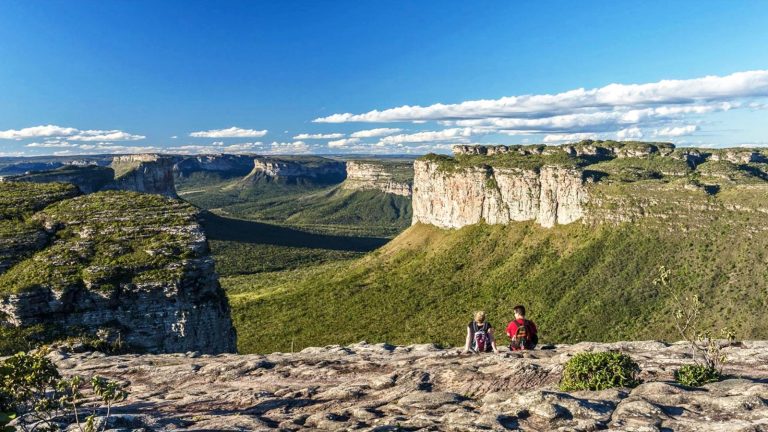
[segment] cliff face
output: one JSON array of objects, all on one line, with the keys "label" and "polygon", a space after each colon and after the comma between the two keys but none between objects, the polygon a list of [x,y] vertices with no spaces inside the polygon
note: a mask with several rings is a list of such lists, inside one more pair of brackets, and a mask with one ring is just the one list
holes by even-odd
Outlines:
[{"label": "cliff face", "polygon": [[103,189],[111,190],[122,190],[163,195],[169,197],[176,197],[173,169],[175,160],[171,157],[149,154],[116,156],[111,163],[111,167],[115,172],[115,180]]},{"label": "cliff face", "polygon": [[192,157],[187,157],[178,162],[174,166],[174,173],[180,177],[187,177],[193,173],[202,171],[213,172],[220,174],[226,177],[238,177],[247,175],[254,168],[254,156],[242,155],[237,155],[222,154],[218,155],[200,155]]},{"label": "cliff face", "polygon": [[[378,190],[386,193],[404,196],[412,196],[412,182],[406,181],[396,181],[395,175],[389,167],[379,164],[368,162],[348,161],[346,164],[347,177],[342,187],[349,190]],[[393,169],[405,169],[405,167],[398,166]]]},{"label": "cliff face", "polygon": [[416,161],[413,199],[414,223],[421,222],[445,228],[457,228],[483,221],[493,224],[533,220],[545,228],[580,220],[587,224],[606,223],[616,224],[646,218],[677,224],[684,220],[689,223],[704,225],[707,218],[716,217],[724,211],[755,212],[768,212],[764,199],[768,189],[768,160],[762,153],[747,149],[676,149],[672,144],[661,143],[584,141],[580,143],[557,146],[454,146],[455,158],[433,155]]},{"label": "cliff face", "polygon": [[483,220],[490,224],[503,224],[512,221],[524,221],[533,220],[545,227],[570,223],[582,217],[584,204],[587,199],[587,192],[581,171],[557,166],[544,166],[539,171],[510,168],[472,167],[455,171],[442,170],[437,162],[418,160],[414,166],[413,223],[425,223],[445,228],[456,228],[477,223]]},{"label": "cliff face", "polygon": [[345,163],[320,157],[296,157],[292,158],[270,157],[256,157],[253,162],[253,170],[242,180],[247,181],[259,181],[293,183],[308,181],[327,184],[338,183],[344,180],[346,176]]},{"label": "cliff face", "polygon": [[206,238],[197,220],[196,210],[187,204],[159,196],[117,191],[108,191],[64,200],[50,206],[28,218],[24,225],[38,226],[47,238],[30,246],[34,255],[6,267],[0,275],[0,325],[23,326],[41,324],[62,331],[77,327],[111,341],[118,338],[131,349],[156,353],[195,351],[207,353],[235,352],[235,336],[225,295],[220,288],[212,259],[209,255]]}]

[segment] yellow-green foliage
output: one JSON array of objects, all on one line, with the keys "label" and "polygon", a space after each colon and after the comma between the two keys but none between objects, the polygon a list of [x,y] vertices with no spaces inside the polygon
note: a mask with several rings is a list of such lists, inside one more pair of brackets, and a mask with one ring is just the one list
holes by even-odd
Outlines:
[{"label": "yellow-green foliage", "polygon": [[56,229],[55,238],[52,244],[12,267],[0,276],[0,294],[19,292],[45,287],[59,290],[86,285],[94,289],[107,290],[115,289],[119,283],[176,280],[181,276],[182,268],[170,265],[194,256],[190,248],[192,238],[187,226],[195,223],[196,210],[187,204],[155,195],[110,191],[96,193],[58,202],[35,214],[34,220]]},{"label": "yellow-green foliage", "polygon": [[724,316],[740,338],[768,338],[768,321],[753,319],[768,307],[768,269],[765,265],[768,236],[754,234],[737,215],[725,213],[702,229],[686,230],[685,223],[671,230],[669,225],[649,223],[624,224],[619,226],[586,226],[578,223],[546,229],[531,223],[512,223],[506,226],[472,225],[455,231],[420,225],[413,226],[388,245],[362,259],[346,263],[333,263],[307,270],[294,270],[223,280],[223,287],[232,289],[231,301],[241,352],[265,352],[290,350],[285,334],[292,335],[295,348],[363,340],[402,344],[430,342],[458,345],[463,342],[464,329],[475,309],[485,309],[493,326],[500,328],[511,320],[514,304],[525,304],[529,310],[529,317],[539,325],[542,342],[608,341],[630,339],[676,339],[668,299],[652,284],[660,262],[674,268],[677,280],[699,293],[706,303],[708,324],[719,325]]},{"label": "yellow-green foliage", "polygon": [[640,381],[635,377],[640,371],[638,364],[631,359],[628,355],[616,352],[604,352],[590,353],[578,353],[566,363],[560,385],[562,391],[588,390],[595,391],[618,387],[636,387]]}]

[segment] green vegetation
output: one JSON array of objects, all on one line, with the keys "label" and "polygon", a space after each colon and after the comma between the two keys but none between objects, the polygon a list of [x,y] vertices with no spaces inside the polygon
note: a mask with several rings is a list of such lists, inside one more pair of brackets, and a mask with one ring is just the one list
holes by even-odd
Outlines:
[{"label": "green vegetation", "polygon": [[52,183],[4,182],[0,182],[0,220],[4,219],[21,218],[25,216],[29,216],[32,212],[43,208],[52,203],[77,195],[78,191],[76,187],[70,184]]},{"label": "green vegetation", "polygon": [[44,287],[59,290],[87,287],[105,291],[114,290],[119,283],[177,280],[181,277],[183,268],[175,264],[181,259],[193,257],[194,233],[185,228],[195,223],[196,210],[189,205],[155,195],[111,191],[96,193],[58,202],[37,213],[33,219],[51,227],[57,227],[53,244],[12,267],[0,276],[0,294],[22,292]]},{"label": "green vegetation", "polygon": [[720,381],[721,377],[721,373],[717,369],[699,364],[690,364],[688,365],[684,365],[674,372],[674,377],[677,382],[685,386],[700,387],[708,383]]},{"label": "green vegetation", "polygon": [[586,165],[588,164],[588,160],[579,157],[569,156],[567,153],[558,151],[550,154],[534,154],[526,155],[515,152],[496,154],[491,156],[483,155],[458,155],[454,157],[434,154],[428,154],[420,159],[438,163],[438,170],[449,172],[476,167],[491,166],[495,168],[512,168],[537,171],[542,167],[546,165],[554,165],[573,168]]},{"label": "green vegetation", "polygon": [[602,352],[592,353],[587,352],[577,354],[566,362],[559,387],[561,391],[568,391],[587,390],[596,391],[619,387],[635,387],[640,383],[636,376],[640,371],[639,365],[627,355],[616,352]]},{"label": "green vegetation", "polygon": [[[21,420],[19,427],[25,431],[58,431],[58,422],[69,415],[74,417],[77,429],[81,432],[89,432],[104,431],[111,413],[112,405],[127,398],[128,394],[117,382],[101,377],[95,376],[88,380],[78,376],[62,378],[55,365],[45,356],[45,352],[39,351],[35,353],[18,353],[0,362],[0,428],[6,419],[17,417]],[[96,427],[96,409],[89,410],[91,414],[82,419],[82,405],[87,400],[83,397],[82,390],[89,386],[91,392],[99,402],[105,406],[107,412],[101,428]]]},{"label": "green vegetation", "polygon": [[677,280],[704,299],[707,312],[704,323],[722,327],[725,320],[741,338],[768,337],[768,322],[752,319],[768,306],[768,269],[765,264],[768,236],[751,234],[743,215],[722,213],[716,220],[701,212],[708,225],[700,228],[698,217],[687,228],[683,217],[678,228],[652,221],[614,226],[573,224],[546,229],[532,223],[513,223],[506,226],[477,224],[454,231],[422,225],[413,226],[386,246],[358,260],[242,277],[223,281],[225,288],[238,288],[229,295],[239,336],[239,348],[242,353],[290,350],[284,334],[293,335],[295,349],[334,343],[352,343],[361,340],[399,344],[430,342],[459,346],[464,336],[462,331],[473,310],[486,309],[493,325],[499,327],[511,320],[514,304],[525,304],[541,331],[542,342],[607,341],[629,339],[677,339],[672,318],[671,298],[653,284],[659,262],[675,263]]}]

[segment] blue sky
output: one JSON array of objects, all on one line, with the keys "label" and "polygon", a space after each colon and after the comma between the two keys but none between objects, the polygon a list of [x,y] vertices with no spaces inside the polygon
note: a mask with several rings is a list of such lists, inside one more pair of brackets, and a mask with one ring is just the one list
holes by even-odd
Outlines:
[{"label": "blue sky", "polygon": [[0,155],[112,153],[154,151],[197,153],[226,152],[287,153],[416,153],[447,151],[453,143],[556,143],[589,137],[674,141],[682,145],[768,145],[768,1],[533,2],[529,1],[135,1],[0,1]]}]

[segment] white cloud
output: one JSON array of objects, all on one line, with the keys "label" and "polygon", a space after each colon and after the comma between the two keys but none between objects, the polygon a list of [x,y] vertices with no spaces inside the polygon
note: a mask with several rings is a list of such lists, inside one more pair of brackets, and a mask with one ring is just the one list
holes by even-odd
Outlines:
[{"label": "white cloud", "polygon": [[47,125],[43,126],[37,126],[25,128],[17,130],[9,129],[11,130],[0,131],[0,139],[15,139],[17,140],[31,138],[60,137],[72,135],[78,132],[78,129],[67,127],[62,127],[54,125]]},{"label": "white cloud", "polygon": [[637,127],[632,127],[624,129],[616,132],[616,138],[620,140],[631,139],[638,139],[643,137],[644,135],[641,129]]},{"label": "white cloud", "polygon": [[356,138],[364,138],[379,137],[391,135],[398,133],[402,131],[402,129],[396,128],[374,128],[376,129],[363,130],[352,133],[350,136]]},{"label": "white cloud", "polygon": [[327,145],[332,148],[339,148],[351,145],[357,144],[361,141],[360,140],[359,138],[349,138],[345,139],[342,139],[333,141],[329,141]]},{"label": "white cloud", "polygon": [[380,111],[376,110],[360,114],[342,113],[313,120],[322,123],[365,122],[386,122],[473,119],[482,118],[522,118],[536,116],[546,117],[582,109],[603,109],[607,108],[690,104],[694,103],[718,101],[724,102],[744,98],[768,97],[768,69],[735,73],[725,76],[713,76],[684,80],[666,80],[644,84],[612,84],[599,88],[586,90],[582,88],[556,94],[527,95],[504,97],[493,100],[475,100],[452,104],[436,104],[428,106],[404,106]]},{"label": "white cloud", "polygon": [[296,140],[317,139],[334,139],[343,138],[345,135],[342,133],[320,134],[311,134],[303,133],[292,137]]},{"label": "white cloud", "polygon": [[133,141],[145,139],[147,137],[140,135],[136,135],[117,130],[86,130],[80,131],[77,134],[66,137],[69,141],[84,141],[88,142],[93,141]]},{"label": "white cloud", "polygon": [[690,135],[699,130],[699,127],[696,125],[685,125],[687,126],[667,127],[656,130],[653,135],[659,136],[676,137]]},{"label": "white cloud", "polygon": [[170,137],[172,139],[176,139],[179,137],[175,135]]},{"label": "white cloud", "polygon": [[443,141],[464,142],[468,141],[473,132],[472,128],[454,128],[437,131],[426,131],[409,134],[402,134],[383,137],[378,143],[385,145],[411,143],[417,143]]},{"label": "white cloud", "polygon": [[266,135],[268,131],[264,130],[244,129],[236,127],[229,127],[231,128],[193,132],[189,134],[191,137],[202,138],[241,138],[262,137]]},{"label": "white cloud", "polygon": [[271,142],[271,149],[266,153],[275,154],[297,154],[308,153],[311,151],[311,147],[303,141],[295,141],[291,142]]},{"label": "white cloud", "polygon": [[42,142],[33,142],[26,145],[26,147],[39,148],[61,148],[72,147],[76,147],[79,145],[61,140],[46,140]]},{"label": "white cloud", "polygon": [[583,140],[588,139],[594,139],[598,138],[598,135],[594,133],[572,133],[570,134],[549,134],[544,137],[543,140],[544,143],[553,143],[574,142]]},{"label": "white cloud", "polygon": [[226,145],[219,140],[208,145],[188,145],[169,147],[163,149],[163,153],[180,154],[214,154],[229,153],[233,154],[244,153],[254,153],[264,148],[264,144],[261,142],[248,142]]}]

